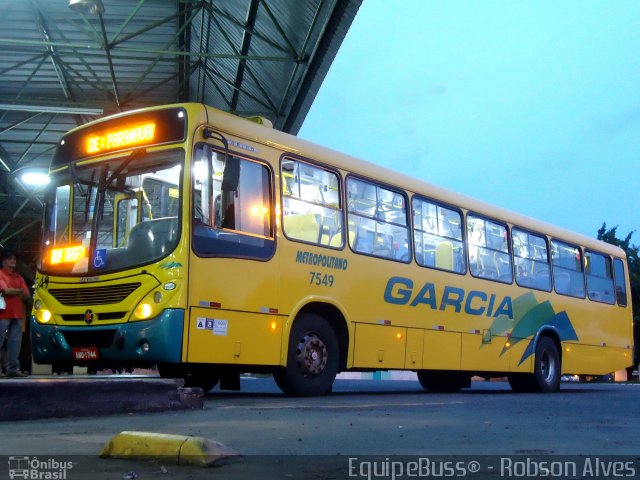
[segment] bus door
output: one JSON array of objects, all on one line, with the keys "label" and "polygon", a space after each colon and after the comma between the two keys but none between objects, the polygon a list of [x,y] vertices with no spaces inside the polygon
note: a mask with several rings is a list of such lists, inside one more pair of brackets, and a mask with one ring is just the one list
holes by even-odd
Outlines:
[{"label": "bus door", "polygon": [[113,232],[114,231],[112,248],[116,248],[126,246],[128,237],[131,230],[134,226],[142,221],[142,208],[139,207],[143,204],[143,191],[128,193],[121,193],[116,195],[114,201],[116,214],[114,216]]},{"label": "bus door", "polygon": [[200,363],[250,364],[278,364],[280,357],[282,322],[279,312],[280,305],[279,258],[276,253],[275,236],[275,211],[273,177],[271,170],[266,164],[256,160],[227,154],[204,143],[196,147],[192,173],[192,218],[189,281],[189,331],[186,361]]}]

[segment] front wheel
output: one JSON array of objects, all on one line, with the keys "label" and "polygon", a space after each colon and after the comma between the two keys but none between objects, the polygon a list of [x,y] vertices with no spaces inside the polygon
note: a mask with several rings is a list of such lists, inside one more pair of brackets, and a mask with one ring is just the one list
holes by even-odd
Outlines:
[{"label": "front wheel", "polygon": [[274,378],[277,384],[284,393],[293,396],[311,396],[324,395],[330,393],[339,367],[339,350],[337,338],[333,329],[323,317],[312,313],[302,315],[293,325],[289,340],[286,366],[278,369],[274,372]]}]

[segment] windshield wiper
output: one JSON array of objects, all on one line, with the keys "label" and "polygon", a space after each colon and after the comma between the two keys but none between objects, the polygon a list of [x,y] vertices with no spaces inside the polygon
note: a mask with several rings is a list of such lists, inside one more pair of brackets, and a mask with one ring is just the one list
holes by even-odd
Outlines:
[{"label": "windshield wiper", "polygon": [[70,163],[69,166],[69,171],[70,171],[73,182],[75,188],[77,188],[81,196],[85,196],[86,192],[83,192],[79,179],[78,174],[77,176],[76,164],[74,163]]},{"label": "windshield wiper", "polygon": [[125,158],[109,177],[100,182],[99,191],[103,193],[126,167],[134,160],[135,160],[146,154],[146,149],[137,149],[132,152],[127,158]]},{"label": "windshield wiper", "polygon": [[96,171],[94,167],[89,184],[87,185],[85,205],[85,225],[86,225],[89,219],[90,207],[90,201],[93,188]]}]

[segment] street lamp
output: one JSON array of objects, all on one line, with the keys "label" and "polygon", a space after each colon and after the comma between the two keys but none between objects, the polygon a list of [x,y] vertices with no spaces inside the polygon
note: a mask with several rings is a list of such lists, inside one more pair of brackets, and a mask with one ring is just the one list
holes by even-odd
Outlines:
[{"label": "street lamp", "polygon": [[101,0],[69,0],[69,8],[74,11],[84,14],[99,15],[103,14],[105,10],[104,6]]},{"label": "street lamp", "polygon": [[50,181],[50,179],[46,172],[35,170],[31,170],[23,173],[20,177],[21,181],[27,186],[32,187],[41,187],[46,186]]}]

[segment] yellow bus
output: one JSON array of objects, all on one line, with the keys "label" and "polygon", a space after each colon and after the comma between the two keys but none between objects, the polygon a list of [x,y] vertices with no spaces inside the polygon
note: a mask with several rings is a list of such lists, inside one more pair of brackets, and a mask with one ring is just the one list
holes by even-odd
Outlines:
[{"label": "yellow bus", "polygon": [[453,391],[470,386],[471,377],[507,377],[514,391],[558,391],[562,374],[605,374],[631,366],[633,346],[630,295],[625,253],[621,249],[439,188],[424,182],[275,131],[265,119],[243,119],[200,104],[189,103],[144,109],[108,117],[73,130],[62,138],[50,168],[52,184],[47,200],[31,327],[32,351],[36,363],[92,365],[157,365],[162,376],[184,378],[187,386],[239,388],[240,373],[271,373],[285,394],[300,396],[329,394],[337,373],[347,371],[411,370],[426,390]]}]

